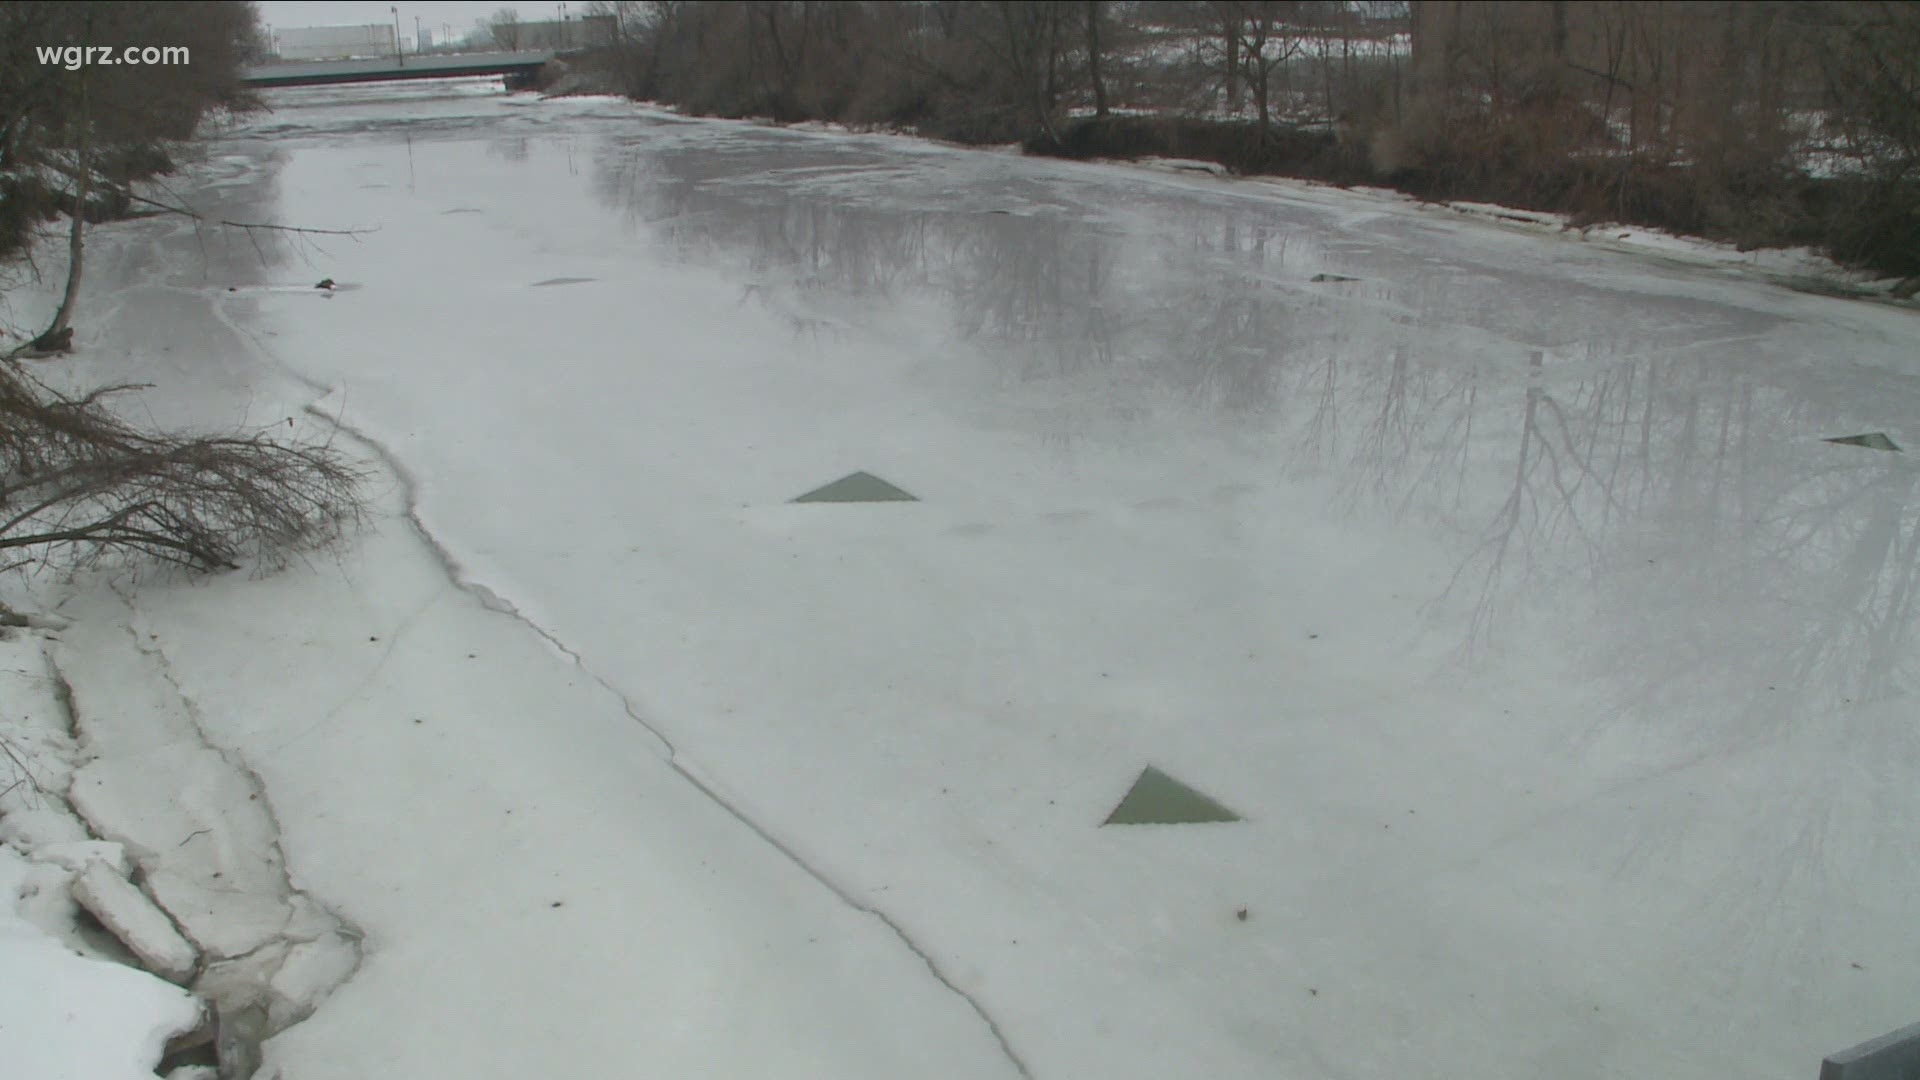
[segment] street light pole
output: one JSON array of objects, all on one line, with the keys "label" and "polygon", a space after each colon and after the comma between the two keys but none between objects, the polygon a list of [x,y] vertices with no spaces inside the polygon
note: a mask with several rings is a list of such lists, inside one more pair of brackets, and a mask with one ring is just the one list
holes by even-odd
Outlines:
[{"label": "street light pole", "polygon": [[394,40],[397,65],[404,67],[404,53],[401,47],[400,22],[397,6],[391,6],[390,10],[394,19]]}]

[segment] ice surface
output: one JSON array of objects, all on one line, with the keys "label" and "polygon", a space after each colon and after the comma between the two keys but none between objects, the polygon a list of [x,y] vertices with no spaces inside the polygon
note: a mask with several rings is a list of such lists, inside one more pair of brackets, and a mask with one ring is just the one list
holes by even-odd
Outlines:
[{"label": "ice surface", "polygon": [[[984,1025],[880,922],[837,899],[666,765],[656,741],[605,691],[518,622],[456,589],[402,525],[392,524],[334,566],[257,581],[232,578],[170,598],[222,599],[218,611],[175,608],[163,593],[142,610],[219,740],[247,746],[276,803],[297,877],[368,932],[366,961],[314,1016],[268,1043],[266,1066],[320,1080],[385,1075],[516,1077],[571,1071],[620,1075],[641,1066],[664,1075],[910,1076],[931,1056],[967,1076],[1013,1075]],[[290,954],[282,976],[301,979],[309,968]],[[250,636],[257,646],[235,651],[232,633]]]},{"label": "ice surface", "polygon": [[[324,1010],[268,1048],[289,1075],[532,1075],[648,1068],[666,1075],[976,1075],[1012,1070],[998,1035],[1036,1076],[1806,1076],[1833,1050],[1911,1022],[1920,958],[1911,929],[1920,787],[1908,708],[1920,511],[1907,458],[1820,443],[1835,431],[1915,437],[1915,316],[1341,191],[953,150],[899,139],[690,121],[608,102],[521,106],[419,90],[292,93],[228,148],[260,176],[196,195],[316,227],[380,226],[350,243],[254,250],[139,225],[175,285],[123,277],[127,308],[204,334],[196,361],[144,353],[129,327],[97,329],[168,408],[285,419],[316,396],[403,466],[379,533],[350,555],[269,580],[141,590],[139,615],[220,744],[240,747],[275,794],[296,874],[369,930],[370,959]],[[1151,761],[1248,818],[1229,828],[1097,829],[1116,796]],[[788,504],[856,463],[924,500],[898,514]],[[365,285],[330,299],[226,285],[309,282],[324,275]]]},{"label": "ice surface", "polygon": [[[145,691],[138,653],[109,651],[112,640],[96,622],[73,633],[60,648],[95,759],[74,774],[70,796],[73,806],[103,835],[128,847],[147,878],[147,887],[198,944],[215,959],[241,955],[268,941],[286,925],[285,878],[274,830],[253,784],[218,751],[200,742],[189,718]],[[164,687],[157,673],[148,671],[147,680]]]},{"label": "ice surface", "polygon": [[[74,893],[152,970],[178,982],[194,976],[191,989],[223,1014],[253,1008],[271,1023],[270,1033],[307,1015],[358,964],[357,934],[295,888],[288,876],[270,801],[241,756],[208,743],[190,700],[182,695],[150,633],[143,639],[117,595],[94,593],[85,598],[95,606],[50,648],[71,691],[76,726],[87,760],[66,785],[73,806],[97,833],[115,841],[94,846],[131,857],[143,882],[144,895],[100,863],[86,867]],[[33,849],[37,858],[60,858],[59,845]]]}]

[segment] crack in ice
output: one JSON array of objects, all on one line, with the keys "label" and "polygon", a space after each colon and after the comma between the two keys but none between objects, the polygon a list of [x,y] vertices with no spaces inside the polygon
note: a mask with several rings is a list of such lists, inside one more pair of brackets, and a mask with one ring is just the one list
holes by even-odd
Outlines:
[{"label": "crack in ice", "polygon": [[[973,995],[961,987],[894,917],[861,899],[680,762],[678,748],[661,730],[647,720],[626,693],[587,663],[581,654],[496,591],[468,575],[463,565],[426,525],[419,512],[417,480],[385,443],[315,404],[307,404],[303,410],[364,445],[386,466],[398,482],[407,524],[455,588],[473,597],[484,609],[512,618],[537,635],[622,706],[624,713],[659,743],[664,761],[682,779],[850,908],[879,922],[908,950],[921,960],[933,978],[972,1009],[1019,1075],[1032,1080],[1033,1074],[998,1022]],[[332,390],[296,373],[295,378],[324,396]]]},{"label": "crack in ice", "polygon": [[[106,586],[129,611],[125,629],[135,652],[153,662],[155,671],[179,699],[189,731],[180,742],[197,745],[217,755],[226,765],[240,775],[252,789],[273,838],[264,854],[255,850],[247,853],[269,864],[277,883],[284,891],[286,911],[278,927],[263,942],[231,956],[196,938],[187,920],[174,913],[145,879],[138,886],[174,923],[179,932],[208,959],[208,964],[233,962],[277,942],[292,945],[310,943],[318,938],[287,933],[299,914],[294,900],[303,900],[334,923],[339,937],[352,949],[353,963],[348,972],[328,993],[349,981],[364,963],[364,932],[355,922],[294,884],[282,841],[281,823],[263,777],[233,748],[216,744],[208,735],[200,709],[187,692],[163,647],[142,642],[139,611],[130,597],[110,580]],[[70,725],[77,734],[83,728],[70,684],[51,651],[45,657],[61,688]],[[195,882],[202,891],[231,895],[248,895],[247,890],[227,885],[215,886],[208,882]],[[103,828],[74,806],[73,811],[96,837],[104,837]],[[203,829],[189,835],[188,840],[211,831]]]}]

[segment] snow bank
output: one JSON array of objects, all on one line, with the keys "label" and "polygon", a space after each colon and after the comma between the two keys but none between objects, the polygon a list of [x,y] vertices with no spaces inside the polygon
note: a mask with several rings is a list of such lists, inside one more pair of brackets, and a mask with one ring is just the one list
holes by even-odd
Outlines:
[{"label": "snow bank", "polygon": [[21,917],[14,910],[32,887],[29,863],[16,852],[0,846],[0,1071],[24,1080],[151,1080],[167,1039],[196,1027],[201,1017],[200,1005],[188,993],[149,974],[115,963],[82,957]]},{"label": "snow bank", "polygon": [[64,718],[42,660],[38,635],[13,634],[0,641],[0,741],[8,752],[0,758],[0,1075],[12,1080],[150,1080],[168,1039],[200,1024],[202,1006],[188,993],[140,970],[78,951],[95,946],[78,928],[69,886],[76,872],[110,874],[123,856],[115,845],[93,841],[65,807],[59,793],[66,783],[73,746],[64,733]]}]

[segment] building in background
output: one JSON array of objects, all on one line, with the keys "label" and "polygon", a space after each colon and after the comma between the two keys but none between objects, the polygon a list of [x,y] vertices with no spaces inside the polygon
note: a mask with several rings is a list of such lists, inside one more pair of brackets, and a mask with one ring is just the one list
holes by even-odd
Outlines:
[{"label": "building in background", "polygon": [[396,55],[395,27],[387,24],[350,25],[294,28],[273,31],[272,38],[275,53],[280,59],[289,61],[350,59]]},{"label": "building in background", "polygon": [[568,16],[565,20],[534,20],[511,22],[493,21],[491,28],[495,43],[501,48],[521,50],[563,50],[608,46],[616,41],[617,19],[611,15]]}]

